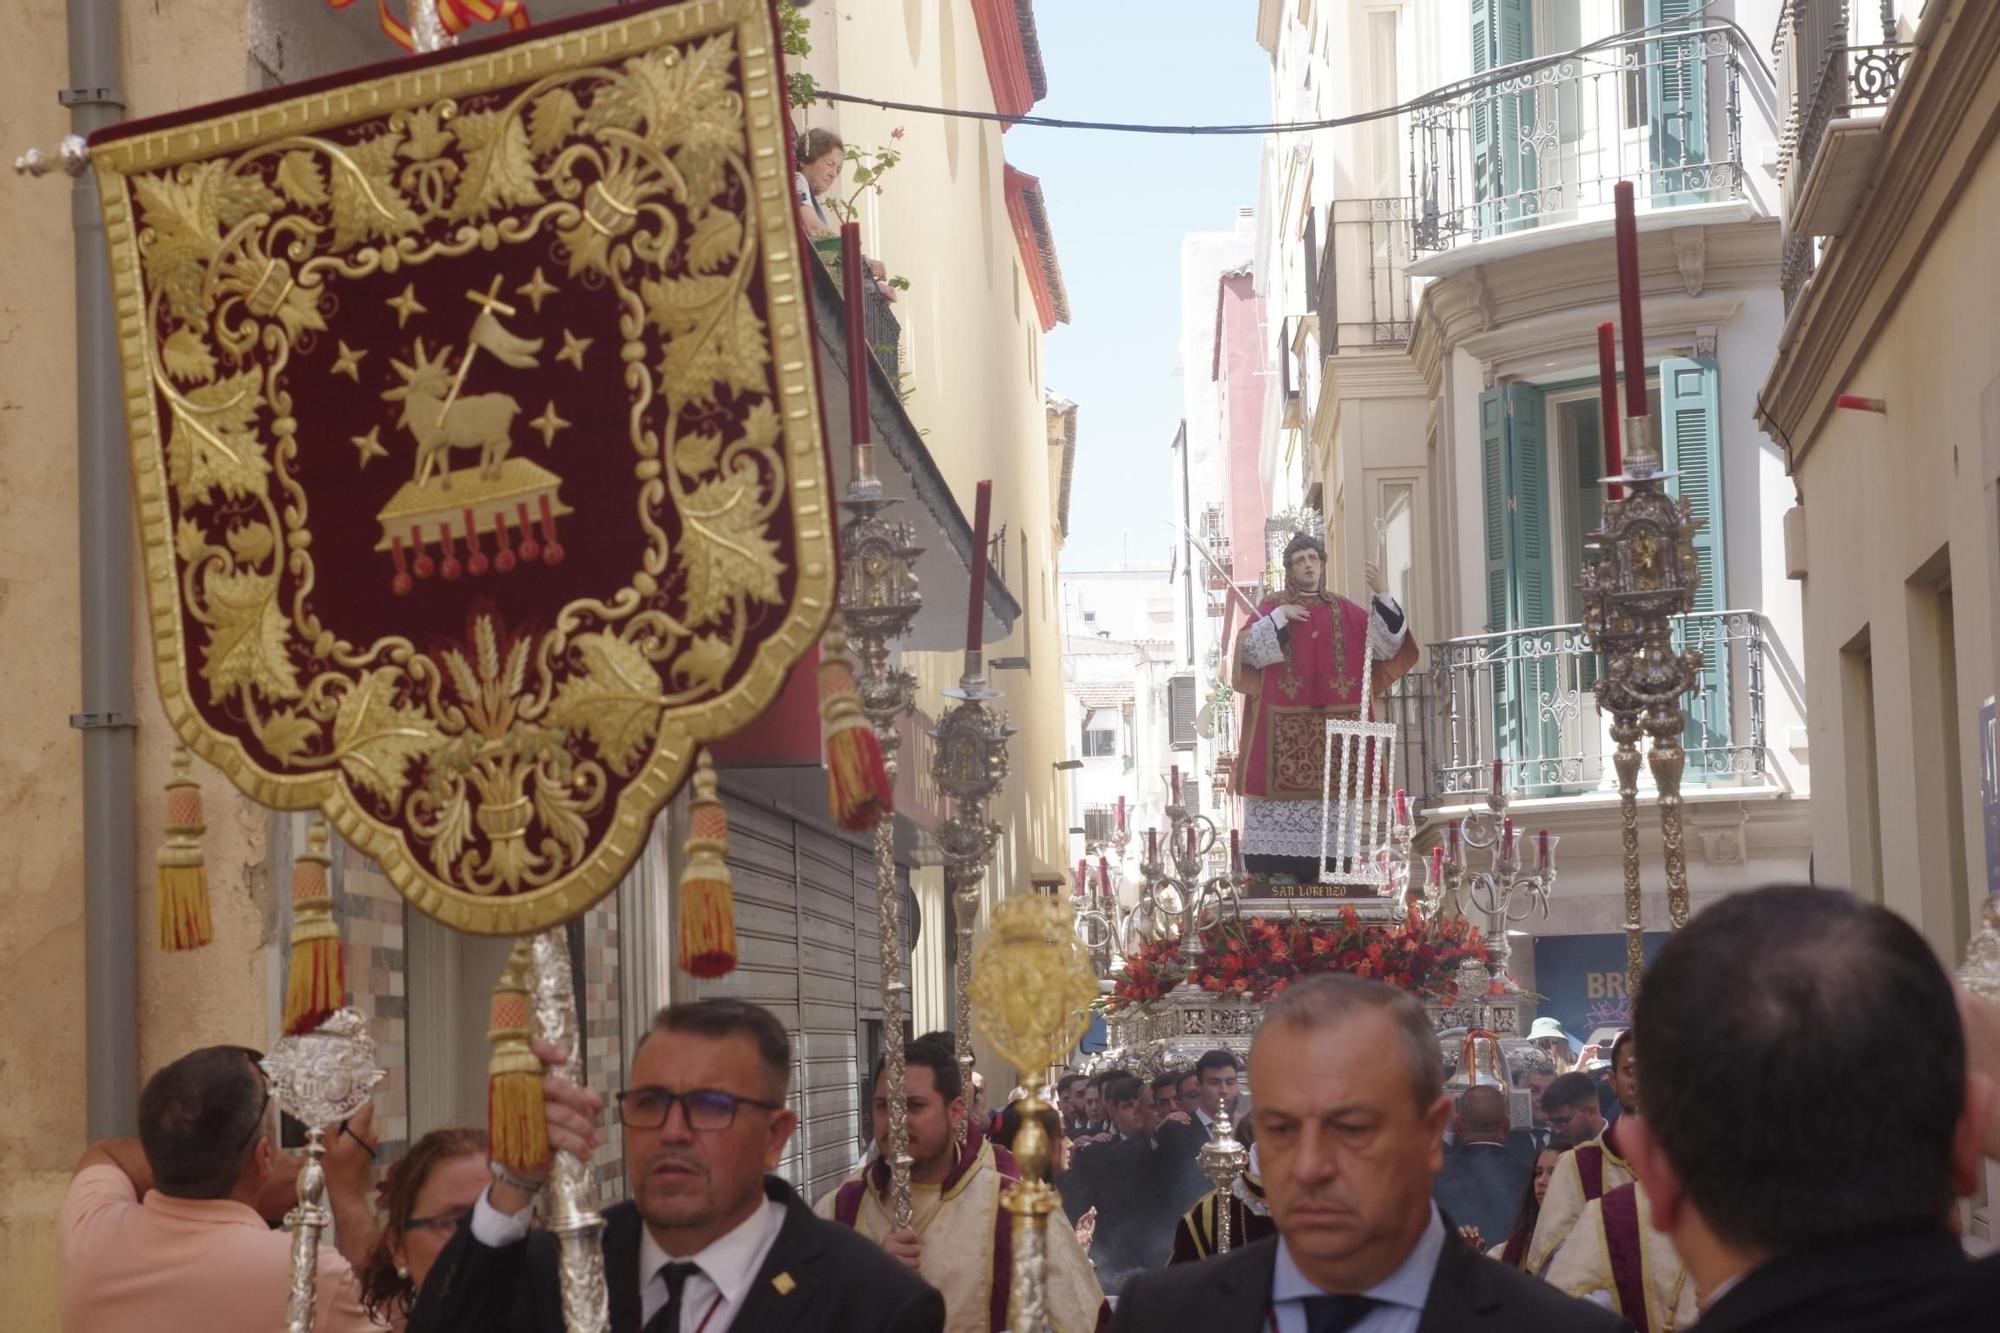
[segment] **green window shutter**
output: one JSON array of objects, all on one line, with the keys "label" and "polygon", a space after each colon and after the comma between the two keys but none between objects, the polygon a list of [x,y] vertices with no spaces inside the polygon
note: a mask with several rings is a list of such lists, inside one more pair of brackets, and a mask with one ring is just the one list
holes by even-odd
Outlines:
[{"label": "green window shutter", "polygon": [[1689,777],[1700,781],[1704,764],[1700,751],[1728,747],[1728,658],[1717,621],[1706,618],[1729,607],[1725,554],[1717,361],[1711,358],[1666,358],[1660,367],[1663,463],[1675,476],[1670,488],[1677,497],[1686,499],[1692,518],[1701,524],[1692,539],[1700,581],[1693,600],[1696,633],[1691,641],[1702,648],[1706,660],[1699,689],[1688,702],[1690,716],[1683,743],[1689,754]]},{"label": "green window shutter", "polygon": [[[1513,725],[1519,760],[1553,759],[1561,753],[1560,724],[1542,705],[1554,701],[1562,685],[1556,657],[1530,655],[1553,644],[1532,633],[1557,623],[1552,555],[1548,439],[1545,393],[1532,385],[1507,385],[1510,504],[1514,542],[1511,570],[1515,618],[1515,686],[1519,715]],[[1532,765],[1517,774],[1517,781],[1525,793],[1546,793],[1548,773]]]},{"label": "green window shutter", "polygon": [[1486,626],[1488,633],[1501,633],[1514,622],[1510,606],[1508,575],[1510,539],[1507,524],[1506,403],[1503,390],[1496,388],[1483,391],[1479,400],[1480,449],[1484,522],[1484,567],[1486,591]]},{"label": "green window shutter", "polygon": [[[1592,559],[1585,548],[1591,534],[1603,527],[1602,440],[1599,434],[1593,432],[1587,447],[1573,449],[1570,461],[1573,471],[1571,480],[1574,488],[1574,528],[1568,534],[1573,573],[1580,582],[1582,569]],[[1588,694],[1598,676],[1597,653],[1593,650],[1579,660],[1580,689]]]},{"label": "green window shutter", "polygon": [[[1507,442],[1507,390],[1498,387],[1483,391],[1479,400],[1480,450],[1484,523],[1484,567],[1488,634],[1502,637],[1514,624],[1510,555],[1514,544],[1509,506],[1511,488]],[[1510,662],[1497,657],[1490,671],[1493,756],[1513,759],[1518,753],[1518,689]],[[1506,640],[1494,640],[1496,651]]]},{"label": "green window shutter", "polygon": [[[1706,164],[1707,157],[1704,39],[1692,36],[1669,36],[1645,46],[1651,161],[1654,171],[1651,192],[1656,206],[1662,207],[1703,202],[1707,196]],[[1702,7],[1698,0],[1646,0],[1647,25],[1686,21]]]},{"label": "green window shutter", "polygon": [[[1483,90],[1474,93],[1470,110],[1472,180],[1475,199],[1483,205],[1479,210],[1479,236],[1489,235],[1493,220],[1483,202],[1491,196],[1495,146],[1495,100]],[[1472,70],[1475,76],[1489,71],[1495,66],[1494,7],[1498,0],[1471,0]]]},{"label": "green window shutter", "polygon": [[[1485,237],[1532,223],[1533,214],[1522,194],[1538,184],[1538,161],[1533,149],[1524,145],[1523,136],[1534,129],[1535,96],[1532,92],[1499,94],[1488,88],[1475,93],[1471,108],[1471,158],[1475,198],[1482,204],[1478,211],[1479,236]],[[1472,67],[1475,75],[1533,56],[1531,0],[1471,0]]]}]

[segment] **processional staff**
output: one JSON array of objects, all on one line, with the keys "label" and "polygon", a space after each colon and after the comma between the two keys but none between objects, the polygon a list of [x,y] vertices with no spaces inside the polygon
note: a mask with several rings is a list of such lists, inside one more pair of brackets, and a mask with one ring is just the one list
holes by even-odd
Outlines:
[{"label": "processional staff", "polygon": [[959,686],[943,692],[957,702],[944,713],[930,733],[934,742],[933,777],[952,804],[952,812],[937,831],[944,857],[947,892],[953,902],[956,931],[955,983],[957,992],[955,1040],[964,1083],[969,1087],[973,1070],[972,943],[980,909],[980,885],[1001,830],[988,817],[988,803],[1007,775],[1007,742],[1014,730],[1003,714],[986,706],[1001,695],[986,684],[982,648],[988,544],[991,515],[991,481],[981,481],[977,486],[964,666]]},{"label": "processional staff", "polygon": [[[859,686],[863,708],[879,742],[886,785],[892,789],[900,738],[896,721],[912,702],[916,680],[910,671],[889,665],[894,641],[907,634],[922,604],[915,571],[914,533],[907,524],[887,518],[883,511],[899,501],[885,495],[874,468],[868,380],[871,351],[865,337],[864,308],[866,276],[857,225],[849,221],[841,229],[852,472],[842,507],[850,515],[842,530],[843,569],[841,603],[846,640],[838,619],[828,638],[829,656],[837,656],[844,640],[856,645],[862,668]],[[881,1152],[890,1169],[892,1222],[898,1232],[912,1229],[903,1012],[908,988],[903,976],[899,887],[895,857],[893,811],[884,809],[874,824],[874,835],[888,1130]],[[830,777],[838,775],[829,753]]]},{"label": "processional staff", "polygon": [[1623,180],[1615,186],[1617,262],[1625,359],[1625,417],[1622,440],[1611,414],[1614,396],[1610,325],[1599,327],[1600,393],[1603,400],[1607,498],[1603,527],[1588,538],[1600,558],[1584,567],[1581,584],[1586,632],[1607,666],[1593,686],[1601,710],[1610,714],[1620,788],[1628,983],[1637,986],[1643,962],[1636,806],[1640,734],[1650,737],[1647,759],[1658,789],[1670,923],[1675,930],[1686,924],[1690,912],[1683,843],[1681,784],[1686,757],[1681,738],[1686,719],[1681,697],[1697,680],[1704,661],[1700,649],[1676,649],[1673,619],[1690,611],[1701,578],[1691,539],[1701,525],[1684,497],[1676,502],[1667,489],[1670,478],[1650,430],[1633,185]]}]

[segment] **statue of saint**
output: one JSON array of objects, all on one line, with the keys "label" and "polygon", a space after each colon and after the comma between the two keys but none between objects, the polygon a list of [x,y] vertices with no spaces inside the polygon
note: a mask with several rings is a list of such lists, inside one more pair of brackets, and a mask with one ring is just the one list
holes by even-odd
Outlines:
[{"label": "statue of saint", "polygon": [[[1270,880],[1317,883],[1322,856],[1335,850],[1324,841],[1339,817],[1323,805],[1327,720],[1376,716],[1376,699],[1415,664],[1420,652],[1399,603],[1385,593],[1379,569],[1369,564],[1365,572],[1374,611],[1325,590],[1326,551],[1320,539],[1301,533],[1284,550],[1285,587],[1278,595],[1265,599],[1240,634],[1233,684],[1245,696],[1240,787],[1245,797],[1242,841],[1246,870]],[[1373,699],[1362,701],[1365,653],[1377,663],[1369,674]]]}]

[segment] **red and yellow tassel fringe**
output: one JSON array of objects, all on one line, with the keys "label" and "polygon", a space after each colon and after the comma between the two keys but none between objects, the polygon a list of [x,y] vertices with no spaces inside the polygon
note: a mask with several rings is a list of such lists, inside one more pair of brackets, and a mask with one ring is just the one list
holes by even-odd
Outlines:
[{"label": "red and yellow tassel fringe", "polygon": [[736,966],[737,952],[730,873],[727,866],[728,830],[727,813],[716,794],[716,779],[711,759],[705,750],[700,756],[693,782],[694,793],[690,813],[690,833],[685,845],[687,865],[680,882],[680,919],[677,961],[682,970],[700,979],[724,976]]},{"label": "red and yellow tassel fringe", "polygon": [[328,832],[324,823],[315,817],[308,829],[308,848],[295,859],[293,871],[293,923],[290,933],[291,950],[282,1025],[287,1036],[311,1033],[346,1001],[342,939],[333,915],[333,901],[329,875]]},{"label": "red and yellow tassel fringe", "polygon": [[824,723],[823,747],[831,817],[841,828],[857,831],[872,829],[893,810],[893,787],[886,768],[880,742],[866,716],[857,691],[843,621],[836,612],[823,638],[817,680],[820,713]]},{"label": "red and yellow tassel fringe", "polygon": [[174,775],[166,785],[165,840],[157,855],[155,880],[160,947],[167,951],[189,951],[210,943],[213,933],[201,838],[205,830],[199,786],[191,773],[191,757],[186,747],[177,747],[173,759]]},{"label": "red and yellow tassel fringe", "polygon": [[543,1068],[530,1046],[532,1018],[531,996],[533,965],[530,941],[518,938],[492,995],[488,1039],[493,1047],[489,1067],[488,1126],[492,1159],[515,1171],[538,1172],[547,1165],[551,1152],[543,1099]]}]

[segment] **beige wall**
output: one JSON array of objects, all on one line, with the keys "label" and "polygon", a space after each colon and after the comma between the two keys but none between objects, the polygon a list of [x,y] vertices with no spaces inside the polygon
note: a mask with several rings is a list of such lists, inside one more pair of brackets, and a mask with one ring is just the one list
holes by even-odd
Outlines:
[{"label": "beige wall", "polygon": [[[1935,235],[1899,304],[1846,385],[1825,390],[1888,398],[1889,415],[1837,410],[1810,442],[1799,471],[1806,504],[1807,561],[1804,665],[1813,749],[1820,757],[1814,817],[1817,879],[1829,885],[1855,885],[1912,919],[1944,956],[1957,959],[1984,892],[1985,848],[1981,820],[1978,709],[1994,691],[1994,478],[2000,474],[2000,409],[2000,364],[2000,332],[1992,318],[2000,284],[1991,264],[1990,236],[2000,209],[2000,164],[1988,159]],[[1870,821],[1861,770],[1852,663],[1841,652],[1865,632],[1871,648],[1878,815]],[[1939,697],[1938,640],[1930,619],[1940,555],[1949,560],[1957,698]],[[1952,784],[1941,727],[1947,715],[1956,734],[1957,821],[1946,798]],[[1852,835],[1870,822],[1878,829],[1883,878],[1878,890],[1865,842]]]},{"label": "beige wall", "polygon": [[[1009,219],[1003,185],[1006,137],[995,124],[824,103],[803,113],[801,124],[833,126],[850,145],[873,149],[902,127],[902,161],[885,179],[880,199],[862,206],[865,248],[912,284],[894,308],[904,327],[908,410],[969,521],[976,481],[994,481],[993,528],[1007,528],[1006,580],[1024,612],[1008,639],[986,646],[987,657],[1029,656],[1032,670],[988,672],[1017,731],[1009,749],[1010,777],[992,807],[1004,834],[985,886],[987,900],[1027,890],[1031,860],[1059,868],[1067,858],[1066,798],[1053,762],[1065,757],[1056,559],[1060,538],[1052,497],[1062,453],[1050,447],[1044,397],[1043,339],[1025,264]],[[823,85],[890,99],[992,110],[993,104],[978,32],[968,0],[908,0],[900,4],[850,1],[811,6],[813,66]],[[936,717],[963,668],[960,654],[912,654],[920,708]],[[822,39],[838,15],[837,50]],[[928,747],[918,747],[927,773]]]},{"label": "beige wall", "polygon": [[[0,674],[11,705],[0,753],[0,789],[7,793],[9,836],[0,871],[0,1070],[9,1114],[0,1125],[0,1305],[10,1329],[56,1328],[54,1216],[74,1162],[85,1145],[82,746],[66,719],[80,708],[73,290],[69,184],[61,177],[10,180],[0,195],[0,321]],[[151,865],[161,834],[161,792],[172,748],[144,658],[134,674],[138,735],[138,846],[130,849],[137,872],[139,1077],[196,1045],[225,1041],[265,1045],[271,1022],[265,945],[273,928],[264,883],[265,816],[201,765],[216,941],[198,954],[163,955],[156,949]],[[147,115],[243,90],[242,0],[176,0],[171,7],[122,3],[123,87],[130,115]],[[8,158],[32,145],[50,150],[69,126],[55,93],[68,83],[64,6],[52,0],[14,7],[8,40],[0,45],[0,124],[8,128]],[[134,637],[143,650],[142,608],[133,607]]]}]

